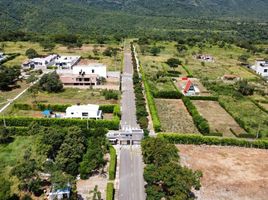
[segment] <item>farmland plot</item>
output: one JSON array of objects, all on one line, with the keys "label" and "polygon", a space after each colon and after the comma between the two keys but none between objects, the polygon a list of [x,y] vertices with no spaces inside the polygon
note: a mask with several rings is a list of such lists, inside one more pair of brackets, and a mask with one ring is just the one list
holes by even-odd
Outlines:
[{"label": "farmland plot", "polygon": [[219,104],[218,102],[214,101],[203,101],[199,100],[197,101],[193,101],[194,105],[196,106],[199,113],[206,119],[207,119],[212,131],[223,133],[223,136],[228,137],[235,137],[235,136],[231,131],[231,129],[238,135],[244,132],[245,132],[236,122]]},{"label": "farmland plot", "polygon": [[160,99],[155,99],[156,104],[161,124],[161,126],[164,132],[185,133],[199,133],[193,122],[192,118],[181,100]]}]

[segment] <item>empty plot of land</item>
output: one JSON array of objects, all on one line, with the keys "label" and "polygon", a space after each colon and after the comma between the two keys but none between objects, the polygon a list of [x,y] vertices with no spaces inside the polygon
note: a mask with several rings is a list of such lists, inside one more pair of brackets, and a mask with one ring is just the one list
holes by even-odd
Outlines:
[{"label": "empty plot of land", "polygon": [[197,101],[193,101],[194,105],[196,106],[199,113],[206,119],[207,119],[210,126],[213,131],[223,133],[224,136],[229,137],[235,137],[235,135],[231,132],[231,128],[236,134],[240,134],[244,132],[245,132],[236,122],[219,104],[218,102],[214,101],[203,101],[199,100]]},{"label": "empty plot of land", "polygon": [[201,182],[202,186],[200,191],[195,192],[198,200],[267,200],[268,194],[268,151],[266,150],[241,148],[237,147],[202,146],[186,145],[178,145],[182,164],[195,170],[200,170],[204,173]]},{"label": "empty plot of land", "polygon": [[193,122],[192,118],[181,100],[161,99],[155,99],[159,117],[160,119],[162,128],[164,132],[185,133],[199,133]]}]

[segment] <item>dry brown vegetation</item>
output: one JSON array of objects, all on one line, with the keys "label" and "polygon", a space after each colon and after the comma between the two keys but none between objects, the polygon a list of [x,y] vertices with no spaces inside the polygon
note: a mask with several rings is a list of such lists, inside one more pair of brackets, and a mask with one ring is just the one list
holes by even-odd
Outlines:
[{"label": "dry brown vegetation", "polygon": [[161,122],[161,126],[164,132],[185,133],[199,133],[193,122],[192,118],[181,100],[163,99],[155,99],[159,117]]},{"label": "dry brown vegetation", "polygon": [[203,177],[201,181],[202,186],[200,191],[195,192],[198,200],[267,200],[268,194],[268,152],[267,150],[253,149],[234,147],[204,146],[184,145],[178,145],[182,164],[195,170],[201,170],[203,173]]},{"label": "dry brown vegetation", "polygon": [[214,101],[203,101],[200,100],[196,101],[192,101],[197,108],[198,112],[206,119],[207,119],[212,131],[223,133],[224,136],[229,137],[235,137],[235,135],[231,132],[231,128],[236,134],[240,134],[244,132],[245,132],[236,122],[219,104],[218,102]]}]

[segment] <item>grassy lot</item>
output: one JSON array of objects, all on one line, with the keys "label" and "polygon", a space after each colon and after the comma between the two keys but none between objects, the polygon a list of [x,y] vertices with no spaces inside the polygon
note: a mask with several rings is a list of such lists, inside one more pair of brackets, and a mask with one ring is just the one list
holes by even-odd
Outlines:
[{"label": "grassy lot", "polygon": [[9,178],[11,169],[23,159],[24,154],[27,149],[31,149],[32,155],[32,157],[40,161],[45,159],[41,157],[36,153],[36,148],[35,143],[36,145],[37,136],[17,136],[13,142],[9,144],[0,144],[0,158],[1,162],[0,163],[0,175],[8,179],[13,182],[12,191],[13,192],[18,192],[17,186],[19,181],[15,178]]},{"label": "grassy lot", "polygon": [[[62,55],[79,55],[83,58],[97,57],[99,59],[95,62],[99,62],[107,65],[109,71],[118,71],[121,69],[122,65],[122,51],[120,50],[117,55],[116,57],[111,57],[103,56],[102,54],[104,50],[108,47],[122,48],[118,45],[101,45],[89,44],[85,44],[80,48],[72,48],[70,49],[65,46],[61,45],[56,45],[56,47],[51,51],[46,51],[41,47],[39,43],[27,42],[0,42],[0,45],[4,43],[4,52],[7,53],[20,53],[21,55],[12,60],[4,64],[8,66],[21,65],[27,58],[25,55],[26,50],[30,48],[32,48],[36,50],[40,55],[48,55],[46,54],[56,53]],[[94,48],[99,50],[97,51],[100,53],[96,56],[94,55],[93,50]]]},{"label": "grassy lot", "polygon": [[230,96],[222,96],[221,95],[220,100],[224,105],[229,112],[236,118],[239,118],[245,125],[246,129],[248,129],[249,133],[256,134],[258,134],[257,133],[259,129],[263,136],[264,135],[268,136],[268,125],[267,121],[268,117],[268,114],[258,108],[253,102],[246,98],[238,99],[236,99]]},{"label": "grassy lot", "polygon": [[[55,93],[39,92],[37,96],[36,101],[41,103],[56,104],[75,104],[79,103],[84,104],[117,104],[119,100],[105,100],[105,97],[102,95],[101,90],[81,89],[70,88],[66,88],[63,92]],[[32,96],[28,91],[27,93],[15,102],[22,103],[24,103],[31,104],[34,100]]]},{"label": "grassy lot", "polygon": [[231,129],[238,135],[245,132],[236,122],[219,104],[218,102],[214,101],[201,101],[197,100],[199,101],[192,101],[196,107],[198,111],[204,118],[208,120],[209,125],[213,132],[218,132],[223,134],[223,136],[228,137],[235,137],[235,135],[231,132],[230,128]]},{"label": "grassy lot", "polygon": [[161,126],[164,132],[186,133],[199,133],[193,122],[192,118],[181,100],[177,100],[159,99],[155,99],[156,104],[161,124]]},{"label": "grassy lot", "polygon": [[21,81],[23,82],[17,82],[17,83],[19,87],[10,91],[0,91],[0,108],[4,106],[6,103],[8,99],[12,99],[14,98],[21,92],[29,86],[25,81]]},{"label": "grassy lot", "polygon": [[[198,78],[203,78],[207,77],[210,79],[216,79],[226,74],[234,74],[238,75],[243,78],[250,79],[259,79],[259,77],[249,71],[250,70],[245,69],[239,65],[238,57],[243,54],[248,54],[246,50],[233,45],[227,47],[221,48],[217,46],[213,46],[208,44],[204,47],[202,49],[198,47],[188,47],[188,51],[182,54],[178,53],[175,46],[177,44],[173,42],[159,42],[155,45],[161,48],[161,53],[157,56],[151,56],[147,49],[142,56],[141,49],[139,49],[140,55],[141,60],[144,67],[148,72],[155,71],[151,68],[154,68],[158,70],[162,70],[163,68],[167,67],[165,63],[168,58],[175,57],[180,58],[187,67],[192,71],[194,76]],[[212,63],[206,62],[204,67],[202,66],[201,61],[196,59],[193,55],[195,53],[199,53],[212,55],[216,61]],[[253,64],[256,58],[265,57],[265,54],[258,54],[256,55],[250,55],[249,62]],[[182,72],[185,76],[186,74],[180,66],[175,70]],[[150,47],[153,45],[149,45],[144,48]]]}]

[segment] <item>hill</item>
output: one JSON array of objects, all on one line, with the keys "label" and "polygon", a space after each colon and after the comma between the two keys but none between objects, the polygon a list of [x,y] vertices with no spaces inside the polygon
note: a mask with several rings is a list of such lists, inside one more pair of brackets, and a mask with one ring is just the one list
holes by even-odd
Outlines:
[{"label": "hill", "polygon": [[[59,33],[92,33],[107,35],[111,33],[125,34],[134,36],[139,33],[150,32],[162,32],[168,30],[190,29],[203,30],[211,29],[216,30],[232,30],[235,24],[225,23],[226,19],[231,19],[235,21],[239,19],[246,20],[250,20],[265,21],[268,17],[268,2],[265,0],[164,0],[69,0],[22,0],[18,1],[0,0],[0,30],[9,31],[19,30],[28,32]],[[222,21],[215,23],[215,19]]]}]

